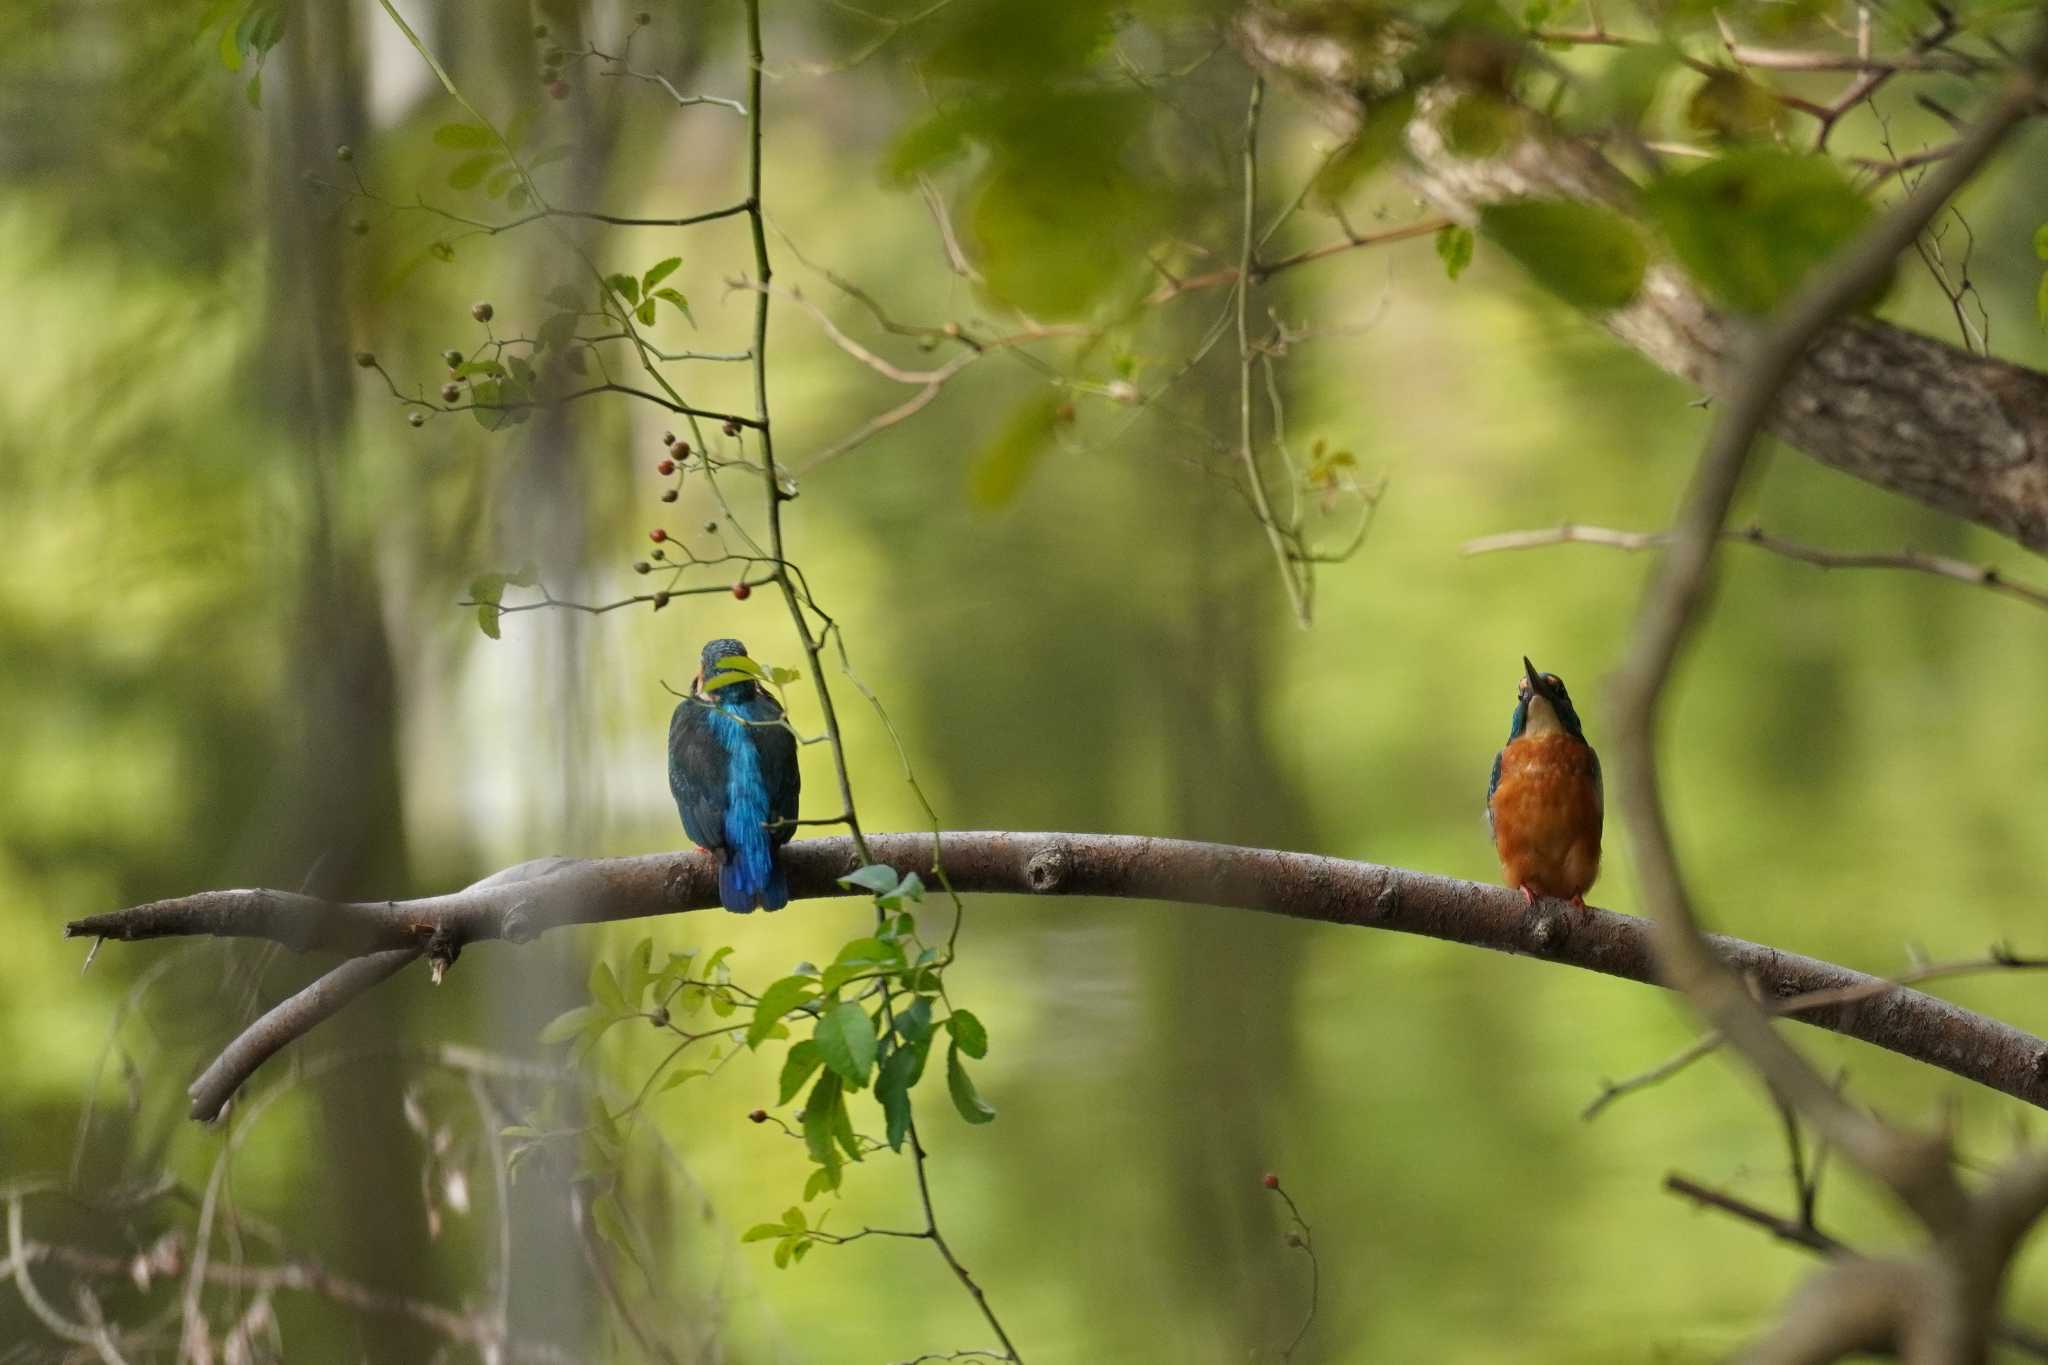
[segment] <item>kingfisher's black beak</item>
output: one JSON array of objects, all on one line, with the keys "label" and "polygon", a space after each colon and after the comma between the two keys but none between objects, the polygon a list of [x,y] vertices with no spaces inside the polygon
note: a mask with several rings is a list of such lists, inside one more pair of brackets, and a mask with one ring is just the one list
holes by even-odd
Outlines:
[{"label": "kingfisher's black beak", "polygon": [[1528,657],[1524,656],[1525,675],[1532,695],[1541,696],[1554,704],[1556,700],[1544,683]]}]

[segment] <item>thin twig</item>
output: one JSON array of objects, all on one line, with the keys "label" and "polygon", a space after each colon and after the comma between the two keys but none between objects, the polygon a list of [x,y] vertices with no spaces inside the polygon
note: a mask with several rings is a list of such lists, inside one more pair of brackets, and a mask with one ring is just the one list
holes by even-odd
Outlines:
[{"label": "thin twig", "polygon": [[[1893,553],[1829,551],[1774,535],[1753,524],[1745,528],[1719,531],[1721,541],[1752,545],[1787,558],[1826,569],[1886,569],[1916,572],[1981,587],[2042,609],[2048,609],[2048,591],[2013,580],[1996,566],[1982,565],[1908,549]],[[1567,544],[1590,544],[1634,552],[1660,548],[1671,544],[1673,532],[1640,532],[1568,523],[1555,528],[1510,532],[1473,539],[1460,546],[1460,555],[1470,556]]]}]

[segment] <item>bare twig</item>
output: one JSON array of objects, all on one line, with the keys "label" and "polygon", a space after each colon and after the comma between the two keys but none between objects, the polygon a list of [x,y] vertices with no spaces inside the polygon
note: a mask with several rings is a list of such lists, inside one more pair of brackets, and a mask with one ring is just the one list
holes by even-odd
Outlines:
[{"label": "bare twig", "polygon": [[[1718,532],[1721,541],[1752,545],[1779,555],[1825,569],[1895,569],[1931,575],[1983,588],[2048,610],[2048,592],[2007,577],[1999,568],[1907,549],[1894,553],[1841,552],[1825,550],[1768,533],[1757,525]],[[1672,543],[1672,532],[1640,532],[1569,523],[1553,528],[1504,533],[1470,540],[1461,545],[1460,554],[1470,556],[1567,544],[1593,544],[1632,552],[1661,548]]]}]

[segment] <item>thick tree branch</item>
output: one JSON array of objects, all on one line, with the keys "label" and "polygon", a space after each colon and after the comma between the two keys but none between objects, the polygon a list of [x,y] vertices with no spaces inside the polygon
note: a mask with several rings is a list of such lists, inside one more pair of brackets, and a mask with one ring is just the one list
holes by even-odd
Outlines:
[{"label": "thick tree branch", "polygon": [[[1545,903],[1529,911],[1518,894],[1502,888],[1372,864],[1300,853],[1124,835],[974,832],[943,835],[945,874],[958,891],[1139,899],[1250,910],[1337,925],[1394,930],[1551,961],[1657,985],[1649,921],[1600,910],[1567,916]],[[494,939],[525,942],[548,929],[685,912],[717,905],[715,871],[705,854],[683,853],[596,860],[548,859],[522,864],[461,891],[410,901],[337,904],[269,890],[213,891],[88,917],[67,925],[66,934],[127,940],[194,935],[254,937],[302,950],[336,950],[357,955],[339,968],[353,994],[419,953],[449,963],[464,945]],[[2048,1109],[2048,1043],[2021,1030],[1861,972],[1732,938],[1710,939],[1719,958],[1771,1000],[1829,990],[1872,992],[1870,998],[1802,1014],[1800,1022],[1843,1033]],[[195,1086],[195,1114],[209,1118],[259,1062],[333,1011],[296,1007],[318,984],[265,1015]],[[783,851],[792,890],[798,899],[847,895],[836,881],[859,865],[849,838],[795,841]],[[930,873],[938,850],[929,834],[870,835],[874,858],[906,872]]]},{"label": "thick tree branch", "polygon": [[[2048,374],[1999,361],[1872,318],[1836,320],[1822,330],[1789,377],[1766,422],[1766,429],[1806,455],[1843,472],[1997,531],[2036,551],[2048,551]],[[1408,180],[1435,209],[1472,226],[1487,206],[1524,199],[1561,198],[1602,204],[1635,217],[1636,187],[1590,144],[1550,133],[1531,115],[1532,132],[1495,157],[1461,156],[1450,148],[1437,119],[1452,92],[1438,89],[1407,128]],[[1636,299],[1598,321],[1656,366],[1721,399],[1733,395],[1749,328],[1717,309],[1675,264],[1654,262]],[[1254,5],[1239,26],[1240,43],[1255,63],[1309,88],[1337,118],[1356,122],[1360,61],[1327,35],[1293,29],[1278,11]]]}]

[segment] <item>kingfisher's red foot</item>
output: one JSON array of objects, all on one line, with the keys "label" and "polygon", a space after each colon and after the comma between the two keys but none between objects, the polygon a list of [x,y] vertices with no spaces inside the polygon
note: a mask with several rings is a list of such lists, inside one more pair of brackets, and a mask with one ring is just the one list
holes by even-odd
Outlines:
[{"label": "kingfisher's red foot", "polygon": [[1582,912],[1588,910],[1583,894],[1572,896],[1570,903],[1574,908]]},{"label": "kingfisher's red foot", "polygon": [[1528,885],[1523,885],[1520,889],[1525,898],[1525,907],[1532,907],[1536,904],[1537,896]]}]

